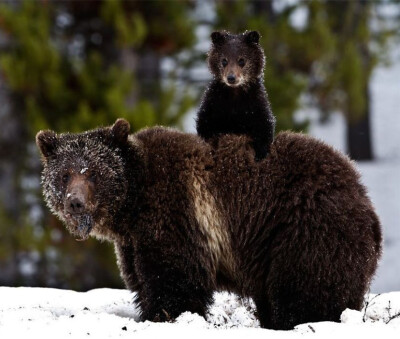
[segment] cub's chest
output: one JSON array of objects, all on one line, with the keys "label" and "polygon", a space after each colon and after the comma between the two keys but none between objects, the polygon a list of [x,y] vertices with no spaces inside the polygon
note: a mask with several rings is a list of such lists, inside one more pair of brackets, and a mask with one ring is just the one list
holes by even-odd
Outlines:
[{"label": "cub's chest", "polygon": [[239,95],[231,94],[226,94],[225,98],[221,98],[218,105],[220,110],[226,114],[228,114],[232,117],[242,118],[243,117],[248,117],[253,115],[255,111],[257,106],[254,100],[249,96],[244,93]]}]

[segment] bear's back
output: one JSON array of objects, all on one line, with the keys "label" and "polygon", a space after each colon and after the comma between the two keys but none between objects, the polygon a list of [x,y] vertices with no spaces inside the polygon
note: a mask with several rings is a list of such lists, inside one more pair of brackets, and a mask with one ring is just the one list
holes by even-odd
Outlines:
[{"label": "bear's back", "polygon": [[316,208],[315,204],[322,199],[325,204],[337,204],[337,200],[344,201],[344,205],[365,204],[370,205],[365,189],[360,182],[358,173],[349,158],[324,143],[306,135],[288,132],[280,133],[275,139],[267,158],[259,162],[255,161],[250,138],[245,136],[223,135],[208,143],[195,135],[181,132],[170,128],[157,127],[144,130],[134,135],[141,144],[147,161],[149,180],[160,183],[158,186],[180,184],[180,190],[191,190],[191,181],[193,177],[198,178],[203,186],[214,196],[229,221],[238,227],[238,220],[251,224],[251,219],[267,213],[278,213],[305,205],[309,208]]},{"label": "bear's back", "polygon": [[[194,135],[163,128],[152,128],[134,135],[142,144],[147,159],[149,191],[148,199],[154,207],[153,214],[158,213],[158,220],[165,220],[166,215],[180,215],[196,224],[201,234],[205,236],[213,270],[224,270],[224,287],[246,294],[259,287],[254,285],[255,281],[263,285],[270,279],[280,280],[275,274],[291,274],[293,264],[297,266],[296,272],[312,270],[313,281],[328,284],[342,276],[341,270],[343,265],[357,265],[356,271],[371,275],[376,268],[376,262],[381,250],[381,234],[379,221],[364,188],[359,181],[359,175],[349,159],[326,144],[306,135],[285,132],[277,135],[267,158],[259,162],[255,161],[250,138],[245,136],[223,135],[209,143]],[[353,276],[344,278],[360,283],[360,290],[363,280]],[[331,268],[319,271],[322,266]],[[324,275],[315,280],[320,273]],[[250,280],[245,276],[253,276]]]},{"label": "bear's back", "polygon": [[312,137],[298,133],[284,132],[277,135],[267,158],[260,162],[254,161],[254,153],[250,145],[250,141],[247,137],[228,135],[220,137],[215,148],[214,185],[216,189],[215,194],[220,196],[227,209],[227,215],[233,219],[232,224],[242,219],[244,223],[252,225],[251,219],[255,219],[272,214],[275,220],[285,218],[294,218],[298,214],[305,210],[309,213],[313,213],[339,215],[338,205],[344,214],[346,210],[358,211],[372,209],[370,200],[367,196],[365,187],[361,184],[359,174],[351,160],[345,155],[324,143]]},{"label": "bear's back", "polygon": [[[255,163],[245,151],[247,143],[229,136],[221,138],[217,150],[220,154],[216,166],[225,175],[217,176],[218,193],[224,203],[224,214],[229,223],[235,257],[243,275],[250,275],[262,283],[292,274],[294,267],[313,277],[312,281],[305,280],[304,284],[322,284],[333,285],[342,279],[360,283],[359,289],[364,289],[365,278],[353,274],[361,271],[368,276],[372,276],[380,256],[382,239],[380,223],[364,187],[360,182],[360,176],[349,158],[324,143],[306,135],[285,132],[279,134],[272,145],[270,153],[264,161]],[[241,288],[246,291],[250,291],[254,288],[245,284]],[[342,269],[347,266],[356,266],[356,270],[352,269]],[[305,278],[294,275],[292,280]],[[235,145],[240,146],[238,150],[233,149]],[[225,169],[228,162],[230,169]],[[268,271],[260,268],[269,267]]]}]

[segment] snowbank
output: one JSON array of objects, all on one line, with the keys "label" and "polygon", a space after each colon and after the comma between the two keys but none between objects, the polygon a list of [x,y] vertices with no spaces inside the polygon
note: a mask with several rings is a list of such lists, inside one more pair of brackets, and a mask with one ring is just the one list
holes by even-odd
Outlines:
[{"label": "snowbank", "polygon": [[369,296],[366,309],[361,311],[347,310],[342,313],[342,323],[325,322],[299,325],[293,331],[272,331],[259,328],[259,324],[254,315],[254,306],[251,300],[244,300],[227,293],[217,293],[206,320],[195,314],[185,313],[180,316],[175,323],[162,323],[138,322],[138,311],[135,307],[132,294],[125,290],[99,289],[84,293],[62,290],[39,288],[16,288],[0,287],[0,338],[23,338],[27,336],[42,339],[53,338],[137,338],[170,337],[179,338],[196,337],[218,338],[222,336],[232,338],[305,338],[327,338],[341,336],[363,337],[380,336],[387,338],[400,338],[400,292],[396,292]]}]

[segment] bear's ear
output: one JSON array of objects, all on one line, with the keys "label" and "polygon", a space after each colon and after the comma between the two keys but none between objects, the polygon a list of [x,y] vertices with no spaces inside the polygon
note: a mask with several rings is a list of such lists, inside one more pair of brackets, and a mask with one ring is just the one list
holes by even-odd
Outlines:
[{"label": "bear's ear", "polygon": [[123,144],[127,142],[128,137],[130,130],[130,125],[128,121],[124,119],[120,118],[121,119],[117,119],[113,126],[111,128],[111,133],[113,140],[117,142],[119,144]]},{"label": "bear's ear", "polygon": [[223,32],[219,31],[216,31],[211,34],[211,40],[214,45],[220,45],[224,43],[226,39],[226,34]]},{"label": "bear's ear", "polygon": [[259,43],[260,35],[257,31],[246,31],[244,34],[245,41],[248,43],[254,43],[258,44]]},{"label": "bear's ear", "polygon": [[44,131],[39,131],[36,136],[36,143],[40,151],[45,158],[55,154],[56,149],[58,145],[58,139],[56,134],[54,131],[46,130]]}]

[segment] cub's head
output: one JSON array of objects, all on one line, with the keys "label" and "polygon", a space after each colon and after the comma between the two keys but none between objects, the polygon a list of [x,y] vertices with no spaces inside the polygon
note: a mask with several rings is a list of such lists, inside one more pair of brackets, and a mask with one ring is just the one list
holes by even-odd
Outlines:
[{"label": "cub's head", "polygon": [[81,241],[87,239],[91,233],[107,237],[108,226],[126,199],[128,187],[124,155],[128,146],[129,123],[122,119],[118,119],[113,126],[76,134],[62,134],[58,135],[52,131],[40,131],[36,137],[36,143],[40,150],[44,167],[42,175],[42,181],[44,196],[47,204],[53,213],[57,215],[66,225],[71,234]]},{"label": "cub's head", "polygon": [[208,62],[209,68],[215,79],[219,80],[228,86],[233,87],[245,86],[254,81],[262,76],[265,62],[265,58],[263,50],[259,44],[260,34],[255,31],[247,31],[241,34],[232,34],[226,31],[216,31],[211,34],[212,45],[208,55]]}]

